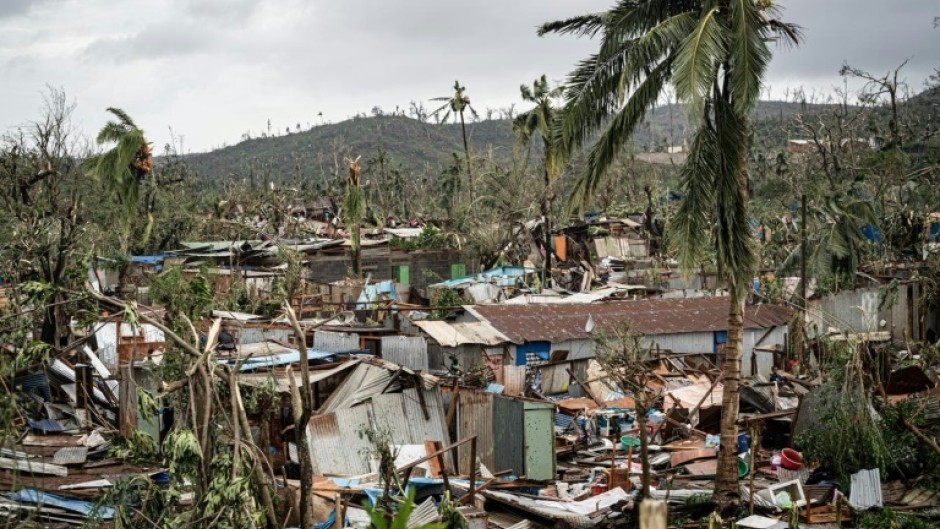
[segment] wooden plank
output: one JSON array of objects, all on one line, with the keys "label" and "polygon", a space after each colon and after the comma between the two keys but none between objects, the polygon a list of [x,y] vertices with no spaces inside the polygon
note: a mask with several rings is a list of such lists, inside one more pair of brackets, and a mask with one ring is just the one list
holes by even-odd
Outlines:
[{"label": "wooden plank", "polygon": [[6,458],[0,457],[0,468],[10,470],[15,470],[35,474],[42,474],[63,477],[68,476],[68,471],[66,467],[58,465]]},{"label": "wooden plank", "polygon": [[[441,466],[436,458],[431,458],[428,462],[430,469],[430,477],[435,478],[440,478],[442,474]],[[437,449],[437,442],[430,440],[424,441],[424,446],[427,454],[433,454]]]},{"label": "wooden plank", "polygon": [[675,467],[680,466],[688,462],[703,459],[717,458],[717,451],[714,449],[704,449],[700,450],[691,450],[673,453],[671,456],[671,466]]},{"label": "wooden plank", "polygon": [[698,461],[687,465],[685,467],[689,474],[695,476],[714,476],[717,472],[717,459],[713,460]]}]

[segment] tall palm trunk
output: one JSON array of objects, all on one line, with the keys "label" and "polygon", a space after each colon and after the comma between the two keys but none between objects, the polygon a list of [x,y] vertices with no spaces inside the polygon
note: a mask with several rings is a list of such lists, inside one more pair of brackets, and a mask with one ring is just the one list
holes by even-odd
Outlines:
[{"label": "tall palm trunk", "polygon": [[[739,495],[737,457],[737,421],[740,407],[739,392],[743,351],[744,312],[746,292],[741,290],[742,286],[732,277],[730,281],[730,302],[728,322],[728,335],[722,367],[724,388],[723,389],[720,437],[720,449],[716,479],[716,494],[718,501],[735,501]],[[741,138],[745,146],[741,149],[738,164],[738,187],[737,191],[746,211],[748,199],[747,184],[747,122],[745,117]]]},{"label": "tall palm trunk", "polygon": [[[638,395],[637,398],[641,400],[642,404],[638,402],[636,411],[637,423],[639,429],[640,447],[641,473],[641,482],[640,499],[644,500],[650,497],[650,493],[651,475],[649,457],[649,436],[647,414],[649,407],[647,404],[647,397]],[[632,460],[627,462],[628,469],[632,469]]]},{"label": "tall palm trunk", "polygon": [[466,166],[468,178],[468,184],[469,188],[468,193],[471,200],[473,199],[474,193],[473,179],[471,167],[471,161],[466,129],[463,109],[461,109],[459,113],[462,133],[463,147],[464,145]]},{"label": "tall palm trunk", "polygon": [[543,278],[542,283],[545,288],[551,287],[552,271],[553,249],[553,240],[551,212],[553,198],[552,183],[551,177],[547,162],[544,169],[544,190],[545,194],[542,203],[542,213],[544,220],[545,246],[545,258],[543,264]]},{"label": "tall palm trunk", "polygon": [[728,321],[728,335],[722,368],[724,386],[723,390],[719,456],[716,480],[716,492],[719,500],[735,498],[738,494],[737,436],[738,432],[737,423],[739,408],[739,392],[743,338],[743,325],[744,297],[739,295],[738,288],[732,282],[730,306]]}]

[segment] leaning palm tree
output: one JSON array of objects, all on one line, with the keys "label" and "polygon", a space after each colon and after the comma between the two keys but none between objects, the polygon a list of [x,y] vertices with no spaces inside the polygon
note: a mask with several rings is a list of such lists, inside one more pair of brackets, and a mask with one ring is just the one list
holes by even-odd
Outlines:
[{"label": "leaning palm tree", "polygon": [[[101,154],[87,159],[83,164],[86,173],[102,183],[110,195],[122,209],[125,217],[132,227],[135,223],[141,186],[153,173],[153,160],[151,150],[144,133],[124,111],[117,108],[110,107],[106,110],[114,116],[117,120],[108,121],[98,134],[96,141],[99,145],[112,145],[110,149]],[[153,223],[152,213],[148,209],[147,223],[141,241],[146,242],[149,238]]]},{"label": "leaning palm tree", "polygon": [[757,103],[765,70],[771,58],[770,40],[779,39],[792,44],[798,41],[798,28],[775,19],[772,0],[620,0],[610,11],[544,24],[539,34],[553,32],[600,37],[600,51],[579,63],[569,77],[560,135],[569,153],[600,134],[590,151],[586,173],[576,185],[573,200],[585,205],[648,112],[671,83],[678,99],[685,103],[695,131],[686,163],[681,172],[683,199],[669,229],[681,268],[689,272],[700,265],[713,245],[718,268],[730,290],[728,338],[723,366],[724,388],[720,454],[716,482],[716,498],[727,504],[738,495],[736,443],[744,305],[748,285],[757,265],[748,224],[746,167],[748,143],[748,115]]},{"label": "leaning palm tree", "polygon": [[477,113],[470,103],[470,99],[465,93],[465,87],[460,85],[459,81],[455,81],[454,86],[454,94],[451,96],[432,98],[431,101],[442,101],[445,103],[440,107],[431,113],[438,119],[438,123],[445,124],[453,115],[454,120],[459,120],[461,128],[470,195],[472,198],[473,192],[473,182],[470,153],[465,123],[465,111],[469,111],[474,118],[478,117]]},{"label": "leaning palm tree", "polygon": [[521,145],[527,146],[536,134],[540,138],[544,151],[543,172],[544,193],[542,203],[543,226],[545,235],[545,259],[543,263],[543,285],[550,286],[553,253],[551,212],[554,197],[553,185],[565,165],[564,151],[556,133],[558,126],[560,114],[556,104],[565,92],[563,87],[551,88],[544,74],[530,86],[520,85],[522,100],[536,104],[533,108],[515,118],[513,122],[513,128]]},{"label": "leaning palm tree", "polygon": [[[838,193],[824,198],[820,204],[807,204],[809,211],[806,219],[807,275],[819,279],[826,277],[853,280],[860,267],[862,257],[866,247],[870,244],[864,233],[866,228],[878,226],[878,219],[871,200],[857,197],[849,193]],[[797,245],[780,267],[781,272],[793,271],[801,261],[801,245]]]}]

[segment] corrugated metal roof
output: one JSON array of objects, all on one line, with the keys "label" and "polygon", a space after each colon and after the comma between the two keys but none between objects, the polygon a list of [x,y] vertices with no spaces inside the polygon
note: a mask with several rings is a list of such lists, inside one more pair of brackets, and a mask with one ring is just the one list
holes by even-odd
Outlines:
[{"label": "corrugated metal roof", "polygon": [[381,352],[383,359],[408,368],[413,370],[428,371],[428,362],[427,341],[423,337],[417,336],[412,337],[408,336],[386,336],[381,338]]},{"label": "corrugated metal roof", "polygon": [[[660,299],[629,301],[618,301],[584,304],[485,305],[467,306],[468,312],[477,316],[515,343],[539,341],[559,342],[572,339],[586,339],[590,334],[584,330],[589,318],[593,320],[596,329],[601,330],[629,323],[634,331],[647,335],[653,335],[719,331],[727,329],[729,297],[712,297],[685,299]],[[746,328],[768,328],[787,324],[792,313],[786,306],[768,305],[746,306],[744,322]]]},{"label": "corrugated metal roof", "polygon": [[467,344],[496,345],[510,341],[508,337],[501,333],[488,323],[484,321],[476,322],[450,323],[445,321],[433,320],[421,320],[413,322],[443,347],[455,347]]}]

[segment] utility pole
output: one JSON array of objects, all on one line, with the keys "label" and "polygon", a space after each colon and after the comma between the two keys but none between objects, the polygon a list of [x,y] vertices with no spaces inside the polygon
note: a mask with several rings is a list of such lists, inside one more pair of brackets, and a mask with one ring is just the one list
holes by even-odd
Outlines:
[{"label": "utility pole", "polygon": [[801,277],[800,281],[801,291],[801,301],[800,305],[801,317],[801,323],[799,327],[800,336],[797,351],[798,354],[797,359],[798,365],[802,367],[805,345],[805,339],[806,313],[808,305],[807,296],[807,242],[806,237],[807,213],[806,196],[804,192],[801,196],[800,245],[800,255]]}]

